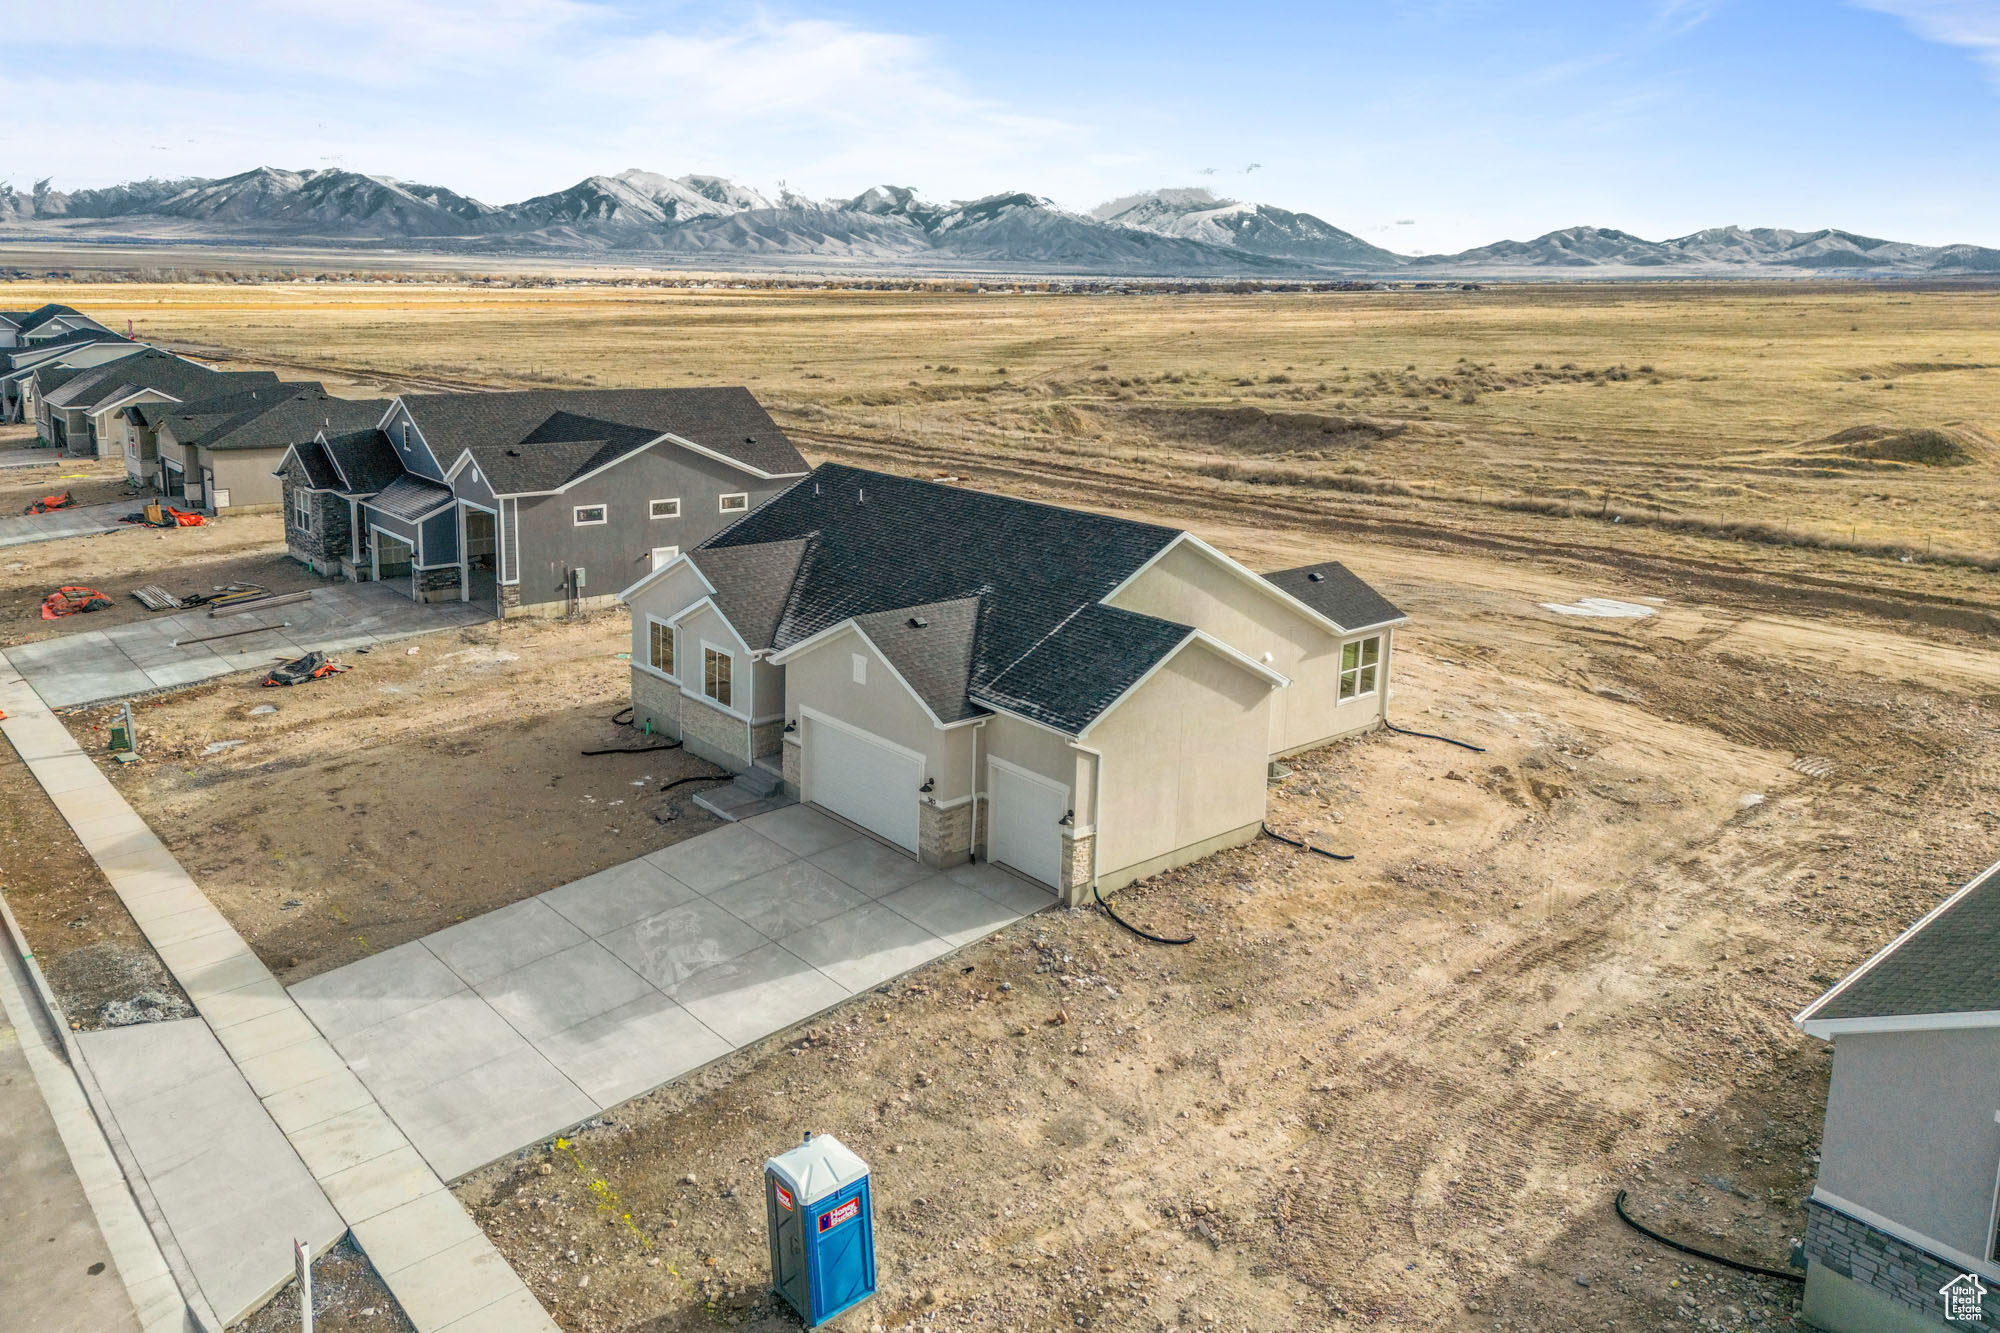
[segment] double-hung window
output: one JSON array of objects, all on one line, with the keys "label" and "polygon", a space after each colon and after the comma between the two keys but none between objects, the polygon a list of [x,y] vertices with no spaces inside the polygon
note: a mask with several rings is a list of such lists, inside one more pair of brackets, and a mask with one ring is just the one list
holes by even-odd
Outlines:
[{"label": "double-hung window", "polygon": [[1345,701],[1374,693],[1377,687],[1381,641],[1380,635],[1346,643],[1342,649],[1339,700]]},{"label": "double-hung window", "polygon": [[674,626],[654,619],[649,624],[649,635],[650,639],[648,661],[653,668],[668,676],[676,676]]},{"label": "double-hung window", "polygon": [[703,689],[706,696],[724,707],[732,707],[732,659],[729,654],[704,646],[704,678]]},{"label": "double-hung window", "polygon": [[294,487],[293,492],[293,509],[296,528],[302,532],[312,532],[312,493],[303,487]]}]

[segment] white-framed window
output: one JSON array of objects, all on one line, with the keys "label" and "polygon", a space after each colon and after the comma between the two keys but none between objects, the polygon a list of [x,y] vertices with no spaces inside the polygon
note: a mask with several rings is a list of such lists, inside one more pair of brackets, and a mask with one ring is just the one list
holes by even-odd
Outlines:
[{"label": "white-framed window", "polygon": [[747,512],[748,506],[748,498],[747,493],[728,493],[720,496],[719,502],[720,512],[725,513]]},{"label": "white-framed window", "polygon": [[608,506],[603,504],[575,506],[573,510],[573,526],[589,526],[606,524],[608,520]]},{"label": "white-framed window", "polygon": [[1338,699],[1345,701],[1375,693],[1378,682],[1381,636],[1372,637],[1343,644]]},{"label": "white-framed window", "polygon": [[852,655],[851,671],[853,683],[860,685],[865,685],[867,680],[867,659],[864,654],[856,653]]},{"label": "white-framed window", "polygon": [[656,571],[678,556],[680,550],[676,545],[651,548],[651,568]]},{"label": "white-framed window", "polygon": [[302,532],[312,532],[312,492],[303,487],[295,487],[293,491],[293,510],[295,526]]},{"label": "white-framed window", "polygon": [[655,669],[668,676],[675,676],[675,630],[670,624],[649,618],[649,634],[648,663]]},{"label": "white-framed window", "polygon": [[730,654],[704,644],[704,668],[703,691],[706,696],[724,707],[732,707],[732,678],[733,660]]},{"label": "white-framed window", "polygon": [[649,504],[649,519],[656,520],[679,518],[681,513],[681,503],[678,497],[654,499]]},{"label": "white-framed window", "polygon": [[415,436],[413,423],[406,421],[401,424],[401,441],[403,449],[406,453],[411,447]]}]

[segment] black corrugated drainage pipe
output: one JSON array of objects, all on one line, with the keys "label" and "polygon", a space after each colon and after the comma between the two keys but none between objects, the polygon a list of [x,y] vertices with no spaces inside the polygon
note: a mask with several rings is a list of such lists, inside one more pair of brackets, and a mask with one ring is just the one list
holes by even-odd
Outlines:
[{"label": "black corrugated drainage pipe", "polygon": [[1684,1244],[1652,1230],[1631,1217],[1626,1210],[1627,1191],[1620,1189],[1614,1198],[1614,1208],[1620,1220],[1637,1232],[1682,1253],[1746,1273],[1800,1283],[1805,1281],[1804,1275],[1793,1271],[1775,1269],[1749,1263],[1710,1253]]},{"label": "black corrugated drainage pipe", "polygon": [[1110,919],[1132,933],[1149,941],[1165,945],[1179,946],[1193,943],[1196,937],[1170,938],[1155,934],[1138,927],[1119,916],[1102,897],[1094,881],[1092,887],[1093,896],[1098,905]]}]

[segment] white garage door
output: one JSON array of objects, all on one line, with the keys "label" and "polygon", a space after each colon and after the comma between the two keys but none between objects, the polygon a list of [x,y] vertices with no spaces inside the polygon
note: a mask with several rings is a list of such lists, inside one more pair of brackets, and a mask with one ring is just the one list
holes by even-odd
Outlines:
[{"label": "white garage door", "polygon": [[1053,888],[1060,884],[1061,830],[1059,822],[1069,809],[1068,789],[995,759],[988,758],[988,859],[1013,869]]},{"label": "white garage door", "polygon": [[918,847],[918,791],[923,781],[922,757],[841,725],[809,715],[804,720],[803,755],[803,792],[805,799],[915,854]]}]

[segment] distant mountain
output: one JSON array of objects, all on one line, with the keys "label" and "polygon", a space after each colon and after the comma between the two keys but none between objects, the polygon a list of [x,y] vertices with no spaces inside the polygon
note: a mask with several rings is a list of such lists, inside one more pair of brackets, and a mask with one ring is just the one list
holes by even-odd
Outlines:
[{"label": "distant mountain", "polygon": [[497,207],[445,188],[337,169],[299,171],[264,167],[224,179],[146,180],[100,189],[59,192],[45,179],[24,192],[0,183],[0,238],[116,242],[152,239],[214,245],[292,243],[510,255],[699,257],[705,267],[811,266],[890,271],[929,270],[1208,278],[1794,276],[1908,276],[2000,273],[2000,251],[1969,245],[1925,247],[1829,229],[1809,232],[1729,226],[1658,242],[1610,228],[1577,227],[1446,255],[1411,257],[1384,250],[1313,215],[1188,188],[1159,189],[1119,198],[1079,214],[1029,192],[1004,192],[970,200],[931,201],[910,186],[879,184],[846,199],[812,200],[785,189],[774,197],[715,174],[672,176],[637,169],[586,177],[566,189]]},{"label": "distant mountain", "polygon": [[1292,259],[1340,267],[1387,269],[1405,264],[1406,258],[1372,245],[1312,215],[1294,212],[1266,204],[1246,203],[1218,197],[1204,188],[1161,189],[1113,200],[1092,210],[1092,219],[1263,256]]}]

